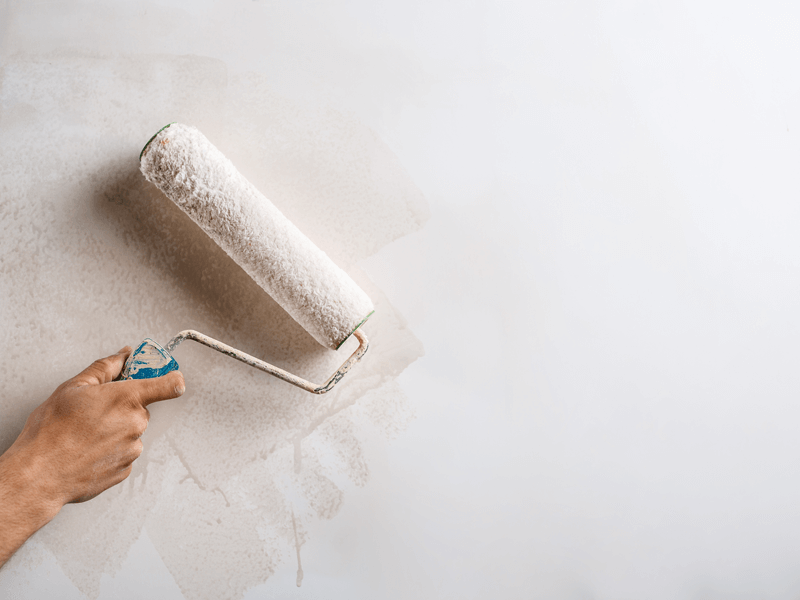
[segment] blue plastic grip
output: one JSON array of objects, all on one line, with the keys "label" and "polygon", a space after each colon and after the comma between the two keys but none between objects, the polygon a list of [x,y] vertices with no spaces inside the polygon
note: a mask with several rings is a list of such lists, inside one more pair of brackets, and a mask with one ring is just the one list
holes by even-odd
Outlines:
[{"label": "blue plastic grip", "polygon": [[159,377],[180,368],[178,363],[166,349],[150,338],[145,338],[143,342],[131,353],[122,371],[121,379],[146,379]]}]

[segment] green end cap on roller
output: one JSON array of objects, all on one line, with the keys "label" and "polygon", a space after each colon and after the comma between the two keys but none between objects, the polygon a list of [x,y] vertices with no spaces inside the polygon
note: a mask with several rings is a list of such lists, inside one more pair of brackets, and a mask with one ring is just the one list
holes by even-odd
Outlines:
[{"label": "green end cap on roller", "polygon": [[140,153],[139,160],[141,161],[143,155],[145,151],[150,144],[155,138],[159,134],[164,130],[173,124],[175,124],[178,122],[171,122],[160,129],[149,139],[145,145]]},{"label": "green end cap on roller", "polygon": [[362,326],[375,311],[373,310],[361,320],[345,338],[340,343],[336,348],[337,351],[345,342],[358,328]]}]

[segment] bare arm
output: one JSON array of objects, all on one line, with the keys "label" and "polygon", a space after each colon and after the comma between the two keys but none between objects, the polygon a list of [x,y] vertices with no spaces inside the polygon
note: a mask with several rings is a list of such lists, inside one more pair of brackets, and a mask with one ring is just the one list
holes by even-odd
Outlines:
[{"label": "bare arm", "polygon": [[65,503],[87,501],[130,475],[133,461],[142,453],[141,437],[147,426],[149,418],[148,404],[180,396],[185,388],[182,374],[177,371],[156,379],[144,380],[113,381],[119,374],[131,349],[126,347],[116,354],[97,361],[77,376],[64,383],[42,404],[32,412],[17,440],[0,458],[0,567],[36,531],[54,518]]}]

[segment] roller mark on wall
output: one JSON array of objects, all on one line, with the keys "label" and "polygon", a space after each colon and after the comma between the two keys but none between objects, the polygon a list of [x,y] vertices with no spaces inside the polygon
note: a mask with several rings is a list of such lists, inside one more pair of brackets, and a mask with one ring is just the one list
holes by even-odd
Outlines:
[{"label": "roller mark on wall", "polygon": [[[0,163],[5,231],[0,289],[15,289],[2,313],[9,348],[54,348],[48,374],[32,385],[17,377],[31,357],[20,349],[0,366],[5,391],[0,408],[0,440],[12,439],[28,412],[58,385],[98,356],[148,335],[163,341],[185,327],[195,327],[259,357],[312,378],[328,374],[352,348],[347,344],[337,353],[321,348],[219,249],[196,226],[138,173],[137,156],[148,136],[168,119],[196,124],[276,206],[366,290],[378,308],[368,327],[373,348],[349,381],[326,398],[316,399],[203,348],[181,348],[175,354],[187,379],[187,392],[180,400],[153,406],[143,454],[128,481],[85,504],[67,507],[36,539],[55,556],[66,575],[90,598],[98,595],[102,574],[116,574],[143,526],[187,599],[235,599],[270,576],[281,562],[298,561],[298,584],[303,576],[298,549],[308,541],[303,524],[335,517],[346,498],[341,481],[366,485],[370,470],[361,442],[366,426],[396,436],[413,413],[395,380],[422,352],[422,346],[387,299],[360,271],[356,263],[395,239],[420,228],[428,216],[425,202],[397,159],[372,131],[335,110],[303,108],[273,93],[259,75],[231,76],[220,61],[195,57],[145,56],[106,57],[64,53],[34,57],[18,54],[4,62],[0,100],[9,105],[0,118]],[[24,569],[26,550],[13,563]],[[3,116],[15,115],[12,127]]]}]

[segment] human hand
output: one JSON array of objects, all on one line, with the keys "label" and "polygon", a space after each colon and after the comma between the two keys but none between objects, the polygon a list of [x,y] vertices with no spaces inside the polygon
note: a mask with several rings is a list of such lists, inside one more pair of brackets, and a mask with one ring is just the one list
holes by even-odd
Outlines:
[{"label": "human hand", "polygon": [[[125,479],[131,472],[132,464],[142,451],[141,437],[149,421],[148,405],[154,402],[178,397],[185,391],[183,375],[178,371],[153,379],[115,381],[131,351],[131,347],[125,347],[116,354],[96,361],[81,373],[59,386],[51,396],[31,413],[20,435],[8,451],[0,457],[0,565],[35,531],[54,517],[64,504],[88,500]],[[8,552],[10,541],[25,536]]]}]

